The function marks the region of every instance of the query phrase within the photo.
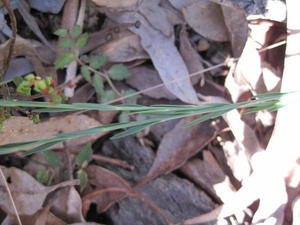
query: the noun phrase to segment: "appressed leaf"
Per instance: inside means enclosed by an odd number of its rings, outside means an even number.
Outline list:
[[[76,157],[76,163],[79,167],[83,167],[84,163],[85,164],[87,165],[92,159],[92,157],[93,151],[90,143],[88,144],[82,148],[80,152]]]
[[[75,25],[75,26],[71,28],[70,33],[72,37],[77,37],[81,34],[82,30],[80,26],[79,25]]]
[[[79,179],[80,183],[80,188],[81,192],[86,186],[88,181],[88,176],[86,172],[83,170],[81,169],[77,171],[76,176],[77,174],[77,179]]]
[[[92,84],[91,72],[90,71],[88,67],[86,66],[81,66],[80,70],[82,75],[85,79],[87,81]]]
[[[96,93],[102,94],[104,92],[104,88],[103,79],[100,75],[96,74],[95,74],[92,79],[93,81],[93,85],[95,89]]]
[[[89,36],[88,37],[88,33],[85,33],[81,35],[80,36],[77,41],[76,43],[76,47],[79,49],[83,48],[86,44]]]
[[[58,46],[62,48],[70,48],[72,45],[72,39],[68,38],[61,40],[58,42]]]
[[[54,32],[54,33],[56,36],[63,37],[67,36],[68,31],[65,29],[59,29]]]
[[[130,74],[127,68],[122,64],[116,64],[112,66],[108,71],[110,78],[114,80],[122,80],[128,77]]]
[[[64,52],[60,55],[59,56],[55,61],[54,64],[56,69],[62,69],[67,65],[76,59],[75,55],[71,52],[65,51],[67,52]]]
[[[60,162],[61,163],[59,159],[57,154],[53,151],[49,150],[48,151],[44,151],[42,152],[43,156],[48,163],[54,167],[56,167],[60,166]]]
[[[115,94],[112,90],[108,90],[104,92],[101,94],[101,103],[103,103],[111,101],[115,98]]]
[[[93,56],[92,58],[91,56],[89,60],[90,64],[90,65],[93,69],[97,70],[99,69],[103,66],[108,62],[108,57],[106,56]]]

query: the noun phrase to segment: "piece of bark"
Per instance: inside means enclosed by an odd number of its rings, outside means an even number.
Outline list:
[[[174,222],[178,222],[193,215],[195,215],[203,213],[214,207],[214,205],[204,192],[198,190],[193,184],[186,180],[171,174],[158,178],[142,187],[137,190],[147,197],[157,205],[163,212],[167,216]],[[136,167],[135,171],[130,171],[120,168],[113,167],[105,164],[105,167],[109,168],[123,177],[123,178],[132,183],[136,183],[142,179],[148,172],[154,159],[154,152],[149,148],[141,146],[132,136],[124,138],[105,142],[101,153],[106,156],[121,158]],[[154,225],[162,225],[166,223],[148,206],[139,200],[131,198],[127,198],[110,208],[107,213],[115,225],[149,224]]]

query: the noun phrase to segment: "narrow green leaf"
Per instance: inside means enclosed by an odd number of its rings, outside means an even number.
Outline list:
[[[151,122],[141,125],[131,128],[130,128],[127,130],[119,133],[111,137],[112,141],[114,139],[116,139],[128,136],[134,134],[151,126],[157,123],[158,122]]]
[[[114,80],[122,80],[128,77],[130,74],[127,68],[122,64],[116,64],[112,66],[108,71],[110,78]]]
[[[75,55],[71,52],[64,52],[55,60],[54,64],[56,69],[62,69],[67,65],[76,59]]]
[[[54,33],[56,36],[63,37],[67,36],[68,32],[66,29],[59,29],[54,32]]]
[[[75,26],[71,28],[70,33],[72,37],[77,37],[81,34],[82,30],[82,29],[79,25],[75,25]]]
[[[43,151],[42,154],[44,158],[48,163],[50,165],[54,167],[59,167],[61,163],[61,161],[60,161],[58,156],[55,152],[51,150],[46,150],[48,151]]]
[[[85,80],[89,82],[91,85],[92,83],[91,73],[88,67],[86,66],[81,66],[80,71],[81,69],[81,73]]]
[[[79,49],[83,48],[87,43],[89,35],[88,37],[88,33],[84,33],[82,34],[81,34],[76,42],[76,47]]]
[[[202,116],[201,117],[190,122],[184,125],[184,127],[189,127],[194,125],[208,120],[211,119],[218,117],[230,111],[231,111],[231,109],[229,110],[225,110],[217,112],[210,113]]]
[[[58,47],[65,48],[70,48],[71,47],[73,43],[72,39],[68,38],[67,38],[60,40],[58,43]]]
[[[86,165],[92,160],[92,156],[93,152],[92,147],[90,143],[89,143],[83,147],[80,151],[78,155],[76,157],[75,161],[78,166],[82,168],[82,167],[86,166],[83,164],[87,164]]]
[[[104,90],[104,86],[103,79],[100,75],[96,74],[95,73],[92,79],[93,81],[93,85],[95,89],[96,93],[103,94]]]
[[[97,70],[101,68],[103,66],[108,62],[108,57],[106,56],[91,56],[89,59],[90,66],[94,69]]]
[[[86,186],[88,182],[88,177],[86,172],[82,169],[81,169],[77,171],[76,176],[78,180],[79,178],[80,184],[80,190],[82,191]]]

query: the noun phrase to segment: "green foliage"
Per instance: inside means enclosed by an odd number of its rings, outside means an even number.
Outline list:
[[[127,68],[122,64],[116,64],[112,66],[108,71],[110,78],[114,80],[122,80],[128,77],[130,74]]]
[[[88,37],[88,33],[83,33],[85,34],[80,35],[77,41],[76,42],[76,47],[79,49],[83,48],[86,44],[89,36]]]
[[[48,150],[47,151],[43,151],[42,153],[44,158],[48,163],[50,165],[54,167],[59,167],[61,163],[61,161],[60,161],[58,156],[54,151]]]
[[[80,191],[84,191],[83,190],[86,186],[88,182],[88,177],[86,171],[83,169],[79,169],[76,174],[76,178],[79,179],[80,183]]]
[[[76,25],[70,29],[70,34],[71,36],[76,38],[77,37],[81,34],[82,30],[80,26],[78,25]]]
[[[35,176],[38,182],[39,181],[40,183],[47,184],[48,184],[50,180],[51,176],[50,171],[43,169],[41,169],[37,171]]]
[[[85,168],[92,159],[92,157],[93,151],[90,143],[88,144],[82,148],[79,154],[77,155],[75,160],[77,165],[82,168]]]
[[[67,65],[74,61],[76,58],[74,54],[74,53],[67,51],[66,51],[59,55],[59,57],[55,60],[54,64],[56,69],[62,69]]]
[[[61,103],[62,99],[63,100],[67,98],[62,94],[62,89],[61,87],[57,87],[56,82],[50,77],[46,77],[43,79],[31,73],[31,74],[26,75],[24,79],[22,78],[21,78],[17,80],[19,81],[14,83],[17,84],[17,92],[24,94],[28,96],[31,96],[32,89],[37,92],[49,97],[50,101],[54,103]],[[33,121],[37,121],[38,117],[32,117]]]
[[[81,191],[84,189],[87,184],[88,180],[88,177],[86,172],[85,169],[90,161],[92,160],[92,157],[93,151],[90,143],[84,147],[76,157],[75,161],[77,166],[79,167],[79,169],[76,174],[76,178],[80,180],[80,187]]]
[[[58,29],[58,30],[54,32],[54,34],[60,37],[66,37],[68,33],[67,29]]]
[[[102,67],[107,64],[108,60],[108,57],[106,56],[94,56],[89,58],[89,63],[92,68],[96,70],[98,70]]]
[[[8,109],[1,107],[0,108],[0,131],[3,127],[3,124],[5,120],[9,119],[11,116],[11,115],[8,110]]]
[[[62,48],[71,48],[73,43],[73,40],[69,38],[66,38],[58,42],[58,46]]]

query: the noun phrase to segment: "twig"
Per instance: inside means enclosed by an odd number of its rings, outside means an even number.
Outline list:
[[[16,39],[17,31],[17,24],[15,15],[13,9],[10,4],[10,1],[8,0],[0,0],[7,11],[11,22],[12,31],[12,35],[9,42],[9,48],[8,53],[5,59],[5,61],[3,67],[1,72],[0,70],[0,82],[3,81],[4,77],[5,74],[9,66],[9,65],[13,52]]]
[[[4,184],[8,194],[10,200],[12,204],[13,208],[15,212],[15,215],[17,219],[19,225],[22,225],[22,223],[17,209],[13,198],[8,184],[6,180],[6,178],[0,165],[0,172],[1,178]]]

